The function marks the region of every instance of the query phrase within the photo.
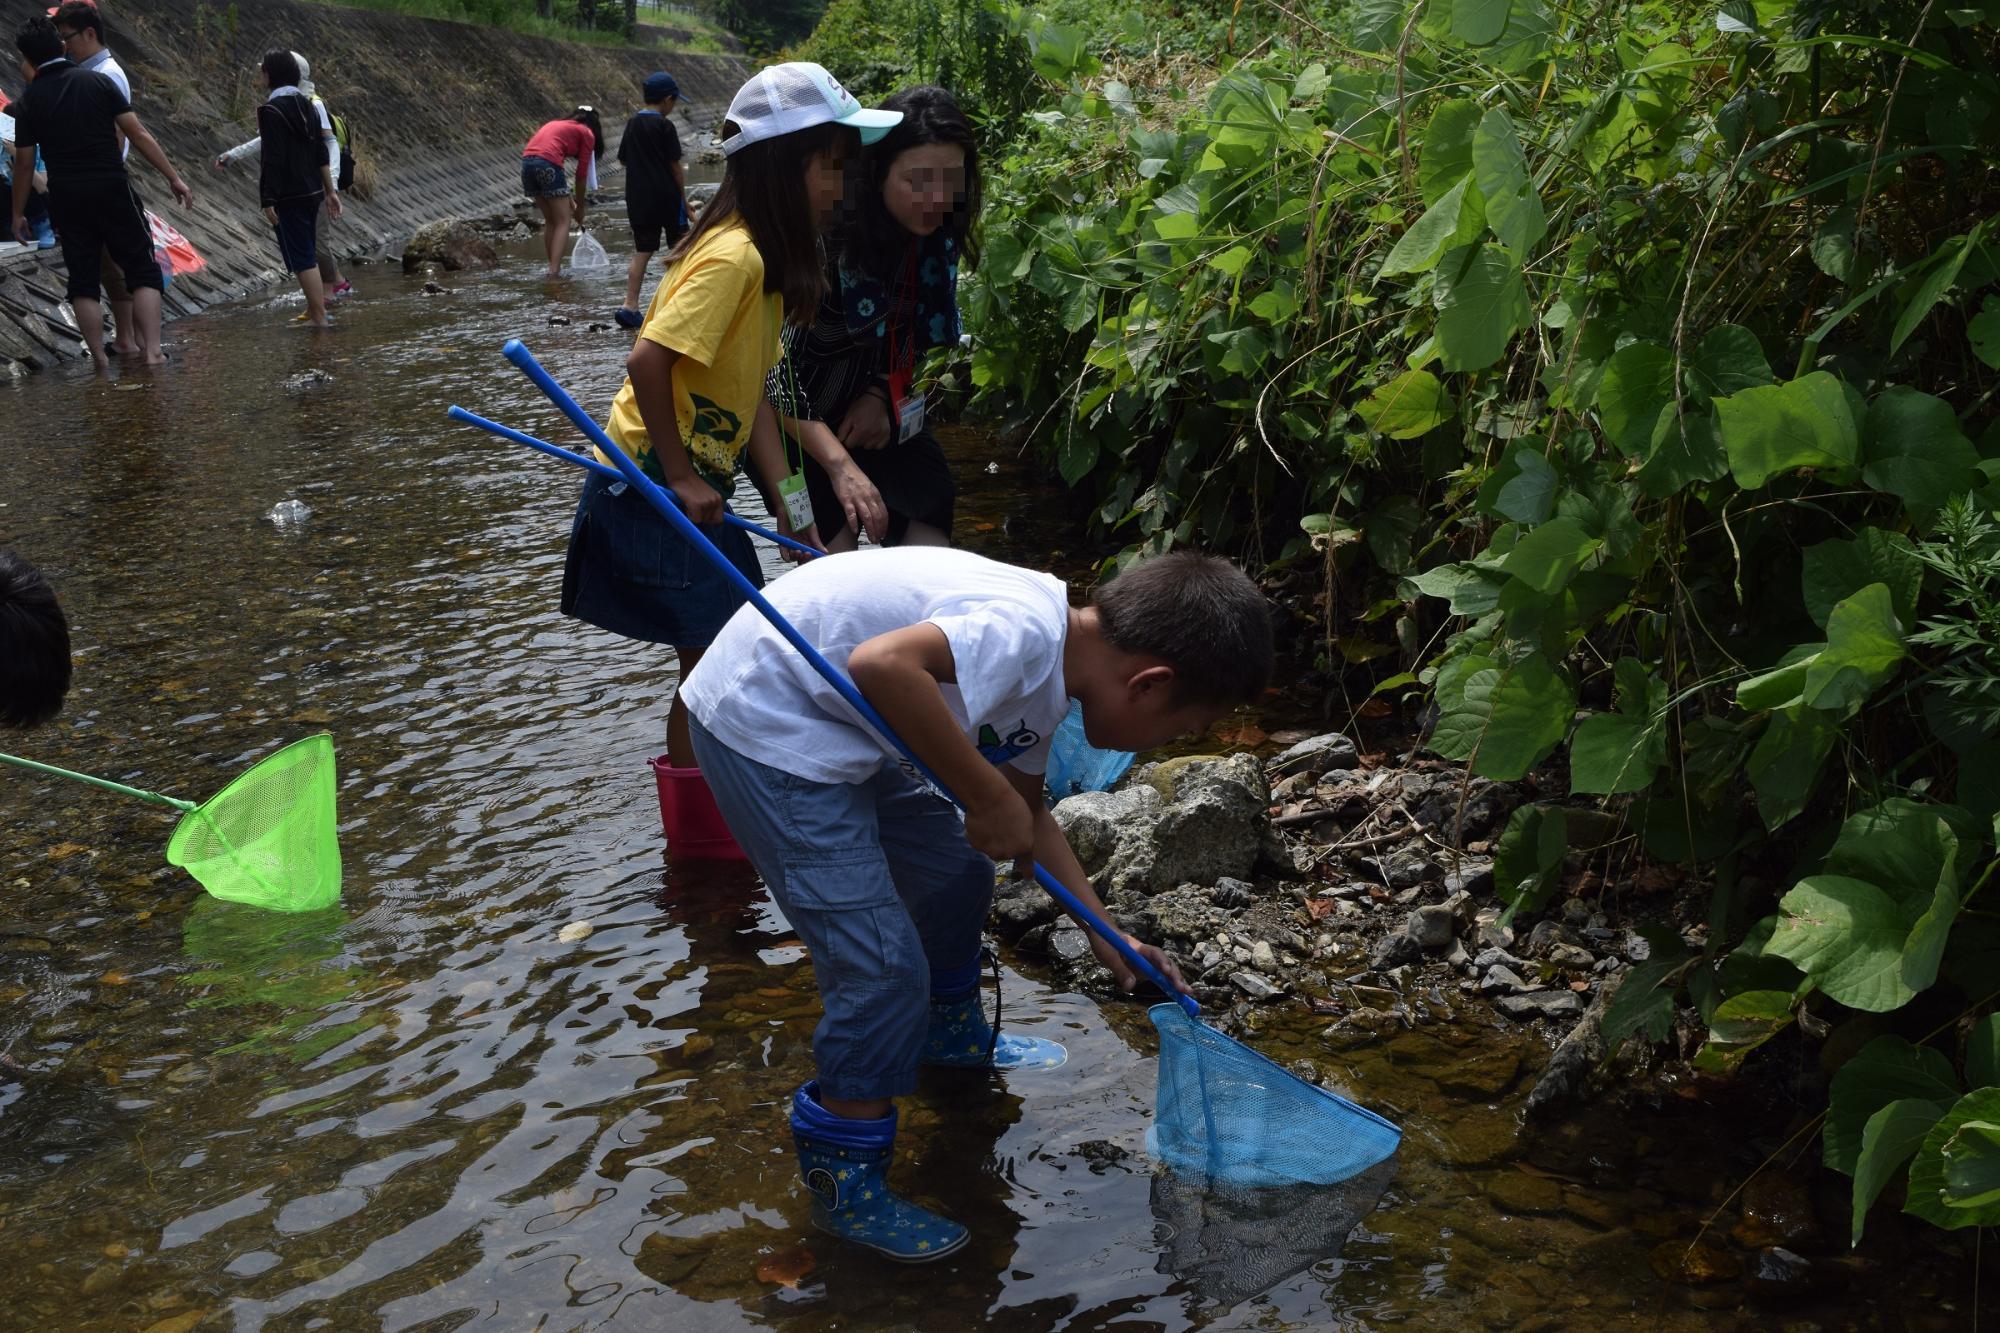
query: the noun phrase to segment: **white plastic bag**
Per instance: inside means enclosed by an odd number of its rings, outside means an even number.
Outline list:
[[[579,232],[572,251],[571,266],[573,270],[593,270],[608,267],[609,261],[607,253],[595,237],[586,232]]]

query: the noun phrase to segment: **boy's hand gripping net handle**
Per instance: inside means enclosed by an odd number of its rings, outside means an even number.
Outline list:
[[[571,451],[510,428],[454,405],[448,409],[447,415],[454,419],[477,427],[495,435],[600,474],[614,481],[624,481],[623,476],[617,470],[586,455]],[[722,522],[811,557],[818,557],[823,552],[732,513],[725,512]],[[668,498],[678,504],[678,499],[668,492]]]
[[[683,539],[694,544],[724,576],[891,746],[901,753],[933,787],[962,809],[963,805],[907,745],[844,675],[827,661],[708,540],[665,491],[646,476],[516,338],[503,345],[503,356],[524,373],[613,462],[624,480],[639,491]],[[1199,1017],[1199,1007],[1192,997],[1181,992],[1148,960],[1038,863],[1035,867],[1037,881],[1066,909],[1117,950],[1126,962],[1194,1017]],[[569,461],[582,463],[580,456],[568,455]]]

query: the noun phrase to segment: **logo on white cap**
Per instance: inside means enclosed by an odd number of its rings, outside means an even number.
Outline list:
[[[724,154],[731,154],[746,145],[834,122],[856,128],[864,144],[875,142],[903,118],[901,113],[866,109],[823,67],[813,62],[785,62],[762,69],[740,88],[729,106],[726,118],[736,126],[736,133],[722,140]]]

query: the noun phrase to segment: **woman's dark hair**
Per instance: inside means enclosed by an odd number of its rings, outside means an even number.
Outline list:
[[[883,189],[895,160],[908,149],[934,144],[954,144],[964,150],[965,192],[944,226],[958,241],[961,264],[969,269],[977,266],[980,249],[974,228],[982,204],[978,146],[971,127],[952,94],[941,86],[923,85],[900,90],[881,103],[881,110],[902,111],[903,119],[880,140],[862,151],[855,185],[842,211],[843,223],[837,239],[842,257],[861,271],[877,277],[887,276],[908,250],[909,238],[883,204]]]
[[[264,54],[261,61],[261,69],[270,89],[298,85],[301,76],[296,58],[286,49],[271,49]]]
[[[22,56],[32,65],[39,66],[64,55],[64,44],[53,22],[45,16],[37,15],[23,22],[16,33],[15,43]]]
[[[72,677],[71,648],[67,622],[53,589],[35,567],[11,551],[0,548],[0,727],[23,728],[49,720],[59,711]]]
[[[594,143],[594,155],[601,163],[605,150],[605,143],[601,117],[594,107],[578,107],[571,119],[588,127],[592,132]]]
[[[745,145],[726,158],[724,179],[692,229],[667,256],[670,263],[688,254],[703,235],[731,220],[742,219],[764,263],[764,291],[781,293],[787,321],[802,326],[811,323],[827,290],[816,219],[807,192],[805,172],[814,157],[830,154],[848,161],[859,151],[859,135],[852,128],[831,122]],[[725,121],[721,135],[725,140],[739,131],[734,121]]]

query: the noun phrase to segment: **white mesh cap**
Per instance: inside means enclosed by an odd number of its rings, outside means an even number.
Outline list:
[[[864,144],[876,142],[903,118],[901,112],[865,109],[821,65],[810,62],[785,62],[762,69],[740,88],[730,104],[726,118],[737,126],[737,133],[722,140],[724,155],[732,154],[743,146],[827,123],[837,123],[857,129]]]

